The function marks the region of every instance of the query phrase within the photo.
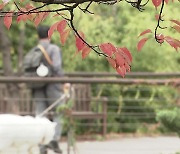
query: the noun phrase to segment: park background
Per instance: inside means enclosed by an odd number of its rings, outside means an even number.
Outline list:
[[[141,52],[138,52],[136,46],[139,39],[138,36],[143,30],[150,28],[153,32],[157,22],[155,16],[158,12],[149,3],[143,12],[139,12],[130,5],[120,2],[120,5],[106,6],[108,5],[93,5],[90,9],[95,15],[87,15],[77,10],[75,13],[75,18],[74,23],[77,29],[84,32],[87,41],[93,44],[99,44],[103,42],[111,42],[117,46],[123,47],[125,46],[131,51],[133,58],[131,72],[179,72],[180,68],[180,54],[166,43],[161,45],[156,42],[153,36],[155,34],[150,35],[150,40],[146,43]],[[179,107],[180,103],[178,90],[172,87],[166,86],[154,86],[132,85],[128,86],[110,85],[92,85],[92,94],[96,97],[100,95],[108,97],[110,101],[108,103],[109,109],[108,121],[110,124],[117,123],[114,125],[108,125],[108,133],[121,133],[152,134],[174,134],[179,129],[171,129],[175,127],[179,128]],[[15,20],[10,30],[6,30],[1,20],[0,27],[6,34],[0,39],[8,39],[10,50],[11,62],[4,57],[4,48],[0,48],[1,53],[0,58],[0,66],[4,75],[8,75],[17,74],[22,75],[22,67],[23,56],[34,46],[38,43],[35,26],[31,23],[21,23],[17,24]],[[72,31],[65,45],[61,46],[58,33],[54,34],[52,38],[52,42],[58,44],[62,50],[64,72],[115,72],[104,58],[95,53],[91,52],[87,58],[82,60],[81,55],[76,55],[75,40]],[[165,21],[161,24],[168,25],[172,24],[168,21],[172,18],[179,20],[179,6],[177,1],[165,7],[164,12]],[[95,133],[99,132],[100,127],[82,127],[80,125],[76,127],[76,135],[82,135],[87,134],[91,136]],[[158,120],[161,116],[167,117],[166,113],[170,117],[177,117],[174,121],[170,118],[170,131],[168,129],[161,125],[156,126]],[[179,34],[172,29],[165,30],[160,30],[164,34],[178,38]],[[49,25],[51,25],[61,19],[59,17],[55,17],[53,18],[48,18],[42,23]],[[11,64],[12,70],[6,72],[7,68],[3,64]],[[128,116],[125,114],[138,113],[142,114],[139,116]],[[94,138],[100,140],[104,138],[95,136]],[[134,101],[125,100],[125,98],[129,98]],[[120,125],[120,123],[125,123],[124,125]],[[67,135],[65,131],[63,135]],[[133,105],[136,109],[132,108]]]

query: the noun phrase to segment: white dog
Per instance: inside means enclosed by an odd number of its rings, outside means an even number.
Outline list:
[[[0,154],[20,154],[33,153],[31,154],[37,153],[39,144],[48,144],[53,138],[55,128],[56,124],[55,123],[50,121],[46,118],[36,117],[36,118],[29,116],[21,116],[10,114],[1,114],[0,117]]]

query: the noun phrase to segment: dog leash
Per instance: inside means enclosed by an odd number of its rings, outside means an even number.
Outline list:
[[[58,103],[70,97],[70,95],[68,94],[63,94],[62,96],[55,101],[47,108],[40,114],[37,116],[42,117],[45,115],[52,109],[57,105],[60,104]]]

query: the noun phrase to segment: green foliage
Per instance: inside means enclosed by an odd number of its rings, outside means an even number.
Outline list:
[[[159,111],[157,114],[157,120],[161,122],[169,131],[174,132],[178,134],[180,137],[180,116],[179,112],[180,114],[180,110],[179,108],[175,108],[171,110],[169,110]]]
[[[170,47],[165,43],[161,46],[156,42],[155,42],[153,34],[149,35],[150,39],[144,47],[140,54],[138,53],[136,47],[138,36],[144,29],[150,28],[153,32],[157,22],[154,17],[157,12],[150,6],[146,6],[146,10],[141,13],[135,9],[125,3],[121,3],[120,5],[109,6],[96,4],[91,6],[90,11],[94,12],[94,15],[81,14],[83,13],[78,10],[75,13],[75,18],[74,23],[78,30],[85,32],[86,39],[89,43],[95,45],[100,44],[104,42],[111,42],[117,46],[121,47],[125,46],[132,52],[133,58],[132,71],[151,71],[155,72],[162,71],[178,71],[180,68],[180,55],[174,52],[174,49]],[[75,55],[76,48],[75,45],[75,41],[73,32],[71,32],[67,42],[65,46],[61,46],[58,33],[53,35],[53,42],[57,44],[62,47],[63,57],[63,64],[65,71],[69,72],[78,71],[114,71],[107,62],[104,57],[99,57],[96,53],[92,52],[90,54],[85,60],[81,60],[81,55]],[[16,66],[17,60],[17,55],[18,45],[20,41],[24,41],[24,47],[25,53],[31,48],[38,43],[35,26],[29,22],[23,26],[24,22],[17,25],[14,20],[14,23],[8,33],[10,39],[13,43],[12,58],[14,66]],[[177,2],[169,4],[164,10],[164,19],[169,20],[172,13],[174,19],[179,19],[178,12]],[[46,19],[43,23],[50,25],[61,19],[61,17],[57,17],[53,18],[51,17]],[[168,35],[173,35],[178,38],[178,33],[174,33],[173,29],[169,30],[162,30],[158,33],[164,33]],[[17,37],[24,28],[25,32],[25,39],[21,40],[21,38]],[[163,24],[169,25],[171,23],[166,20]],[[171,11],[171,14],[167,13]]]
[[[180,71],[180,55],[175,50],[165,43],[160,46],[154,39],[154,34],[147,35],[150,39],[139,54],[137,51],[136,46],[139,39],[138,36],[143,30],[150,28],[153,32],[157,22],[154,17],[157,12],[153,7],[147,6],[145,11],[142,13],[125,3],[121,3],[117,5],[110,6],[97,4],[90,7],[90,11],[94,12],[94,15],[87,15],[78,10],[75,13],[74,23],[77,29],[84,32],[86,40],[91,44],[95,45],[107,42],[111,42],[117,46],[122,47],[127,47],[131,52],[133,56],[132,71],[170,72],[176,71]],[[139,129],[139,123],[151,123],[155,122],[155,118],[148,119],[148,115],[146,113],[150,112],[154,114],[164,105],[172,105],[177,94],[173,88],[160,87],[132,86],[129,87],[116,85],[103,85],[99,88],[98,85],[93,85],[93,93],[96,97],[97,91],[102,89],[101,96],[105,96],[112,98],[108,103],[109,106],[113,106],[116,108],[109,108],[109,112],[114,112],[114,114],[108,114],[108,122],[112,123],[136,123],[131,127],[127,124],[125,124],[122,128],[120,124],[108,127],[108,131],[119,132],[126,131],[124,132],[148,131],[146,127],[141,126]],[[85,71],[100,72],[110,72],[114,71],[103,56],[99,56],[92,51],[85,60],[81,60],[81,55],[75,55],[76,50],[75,43],[74,34],[72,31],[65,45],[61,47],[59,36],[57,33],[53,34],[52,42],[57,44],[62,48],[63,61],[63,65],[65,72]],[[25,23],[27,24],[22,23],[18,26],[15,22],[7,33],[12,43],[12,58],[14,69],[17,65],[17,57],[18,45],[22,40],[24,43],[24,54],[30,50],[34,46],[38,44],[38,39],[35,26],[31,23]],[[173,19],[179,19],[179,7],[176,2],[165,7],[164,12],[163,11],[165,22],[160,23],[163,25],[171,25],[168,21],[173,13]],[[60,17],[53,18],[52,16],[44,21],[45,24],[51,25],[57,21],[63,19]],[[125,116],[126,111],[130,114],[141,112],[147,118],[141,119],[135,116],[131,117]],[[160,30],[159,33],[164,33],[167,35],[172,35],[178,38],[178,34],[172,29],[168,30]],[[25,38],[18,38],[19,34],[23,29],[25,32]],[[68,110],[69,106],[64,105],[60,110]],[[78,127],[78,133],[88,130]],[[129,107],[135,105],[141,109],[136,110]],[[2,59],[0,65],[2,68]],[[133,100],[128,100],[127,98],[131,98]],[[140,89],[146,89],[144,91]],[[140,99],[145,98],[147,99]]]
[[[109,85],[104,86],[104,88],[102,94],[104,96],[108,96],[109,101],[108,102],[108,123],[115,123],[109,127],[108,126],[108,131],[111,132],[136,132],[140,133],[141,132],[143,133],[148,132],[146,133],[156,132],[153,127],[153,129],[149,128],[149,125],[152,125],[156,123],[156,119],[155,118],[156,112],[164,108],[169,108],[175,105],[176,100],[178,96],[178,93],[174,88],[161,86],[162,87],[156,86],[145,86],[135,85],[129,86]]]

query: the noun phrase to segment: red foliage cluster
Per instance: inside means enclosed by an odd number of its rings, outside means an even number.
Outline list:
[[[169,36],[165,36],[162,34],[157,34],[156,37],[157,38],[159,43],[163,43],[165,40],[171,47],[175,48],[175,49],[177,52],[179,47],[180,49],[180,40],[173,38]],[[142,38],[138,43],[137,46],[137,50],[140,51],[145,44],[146,42],[149,38],[145,37],[146,38]],[[172,28],[173,28],[178,32],[180,33],[180,22],[176,20],[169,20],[173,23],[175,23],[174,27],[173,25]],[[148,33],[152,33],[153,32],[149,29],[148,29],[144,31],[139,35],[139,37],[144,35]]]
[[[107,58],[108,61],[115,70],[123,77],[124,77],[127,71],[130,72],[130,68],[132,61],[132,57],[130,51],[125,47],[121,48],[117,48],[113,45],[110,43],[104,43],[99,46],[102,51],[109,56]]]
[[[66,28],[67,26],[67,21],[66,20],[62,20],[58,22],[57,22],[51,26],[48,32],[48,36],[50,40],[51,38],[51,37],[54,31],[57,30],[59,32],[60,36],[60,41],[62,44],[63,45],[64,45],[69,35],[71,29],[70,28]]]

